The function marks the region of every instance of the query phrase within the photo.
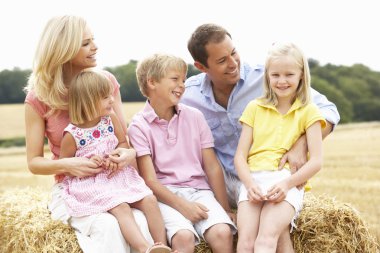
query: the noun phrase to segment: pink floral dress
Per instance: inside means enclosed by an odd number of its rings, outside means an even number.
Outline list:
[[[153,193],[146,185],[144,181],[139,175],[135,168],[129,166],[119,172],[111,178],[107,178],[110,171],[105,170],[94,176],[81,178],[66,176],[62,183],[64,188],[63,195],[68,211],[71,216],[78,217],[105,212],[117,206],[122,203],[132,203],[140,200]],[[97,125],[91,128],[78,128],[70,123],[65,129],[66,134],[70,133],[74,137],[77,147],[76,157],[85,157],[89,158],[95,155],[104,156],[108,154],[115,149],[118,143],[118,139],[114,133],[114,129],[111,118],[105,115]]]

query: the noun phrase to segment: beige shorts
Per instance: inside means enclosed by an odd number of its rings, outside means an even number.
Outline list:
[[[284,169],[283,170],[273,171],[263,171],[251,172],[251,176],[259,186],[261,189],[263,194],[265,195],[269,189],[275,184],[291,176],[290,170]],[[303,205],[304,191],[303,187],[300,191],[297,187],[294,187],[289,190],[285,199],[290,205],[294,207],[295,211],[295,215],[292,220],[292,228],[295,227],[295,221],[299,214]],[[247,191],[243,183],[240,188],[239,202],[248,200]]]
[[[168,189],[175,194],[189,201],[200,203],[208,208],[208,218],[194,224],[175,209],[163,203],[159,203],[159,205],[164,221],[167,233],[167,237],[171,245],[172,237],[180,230],[184,229],[192,231],[196,238],[196,244],[200,243],[200,237],[204,239],[204,234],[208,228],[216,224],[222,223],[230,225],[233,235],[237,231],[236,227],[220,204],[215,198],[213,192],[210,190],[202,190],[186,187],[177,187],[167,186]]]

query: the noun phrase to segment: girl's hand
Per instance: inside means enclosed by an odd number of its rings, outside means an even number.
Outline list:
[[[103,163],[103,161],[102,157],[98,156],[99,155],[95,155],[91,157],[90,160],[91,161],[97,164],[99,168],[100,167],[101,167]]]
[[[266,195],[267,200],[271,202],[278,203],[282,201],[286,198],[287,192],[289,191],[289,187],[286,181],[284,180],[272,186],[268,191]]]
[[[118,147],[120,148],[117,148],[110,153],[109,156],[110,161],[111,161],[117,164],[118,169],[122,169],[131,164],[135,160],[136,156],[136,152],[135,150],[131,148],[127,149],[128,148],[124,148]]]
[[[247,186],[247,194],[248,200],[253,202],[256,203],[261,202],[267,199],[265,197],[262,193],[262,192],[261,188],[255,183],[252,183],[248,188]]]
[[[112,161],[109,157],[109,155],[106,155],[103,159],[103,165],[104,169],[109,170],[107,178],[111,178],[112,177],[120,171],[118,168],[118,164]]]
[[[65,169],[65,175],[81,178],[89,176],[93,176],[102,171],[102,168],[95,162],[90,160],[90,159],[82,157],[71,157],[69,158],[63,158],[59,160],[62,164],[62,167],[66,168]]]

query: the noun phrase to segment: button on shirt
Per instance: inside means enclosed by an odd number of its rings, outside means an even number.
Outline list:
[[[189,187],[200,189],[210,189],[202,165],[202,149],[214,147],[214,142],[212,134],[202,113],[197,109],[181,104],[176,107],[176,113],[169,122],[158,117],[151,105],[147,102],[142,110],[134,116],[128,130],[128,133],[130,141],[136,151],[138,157],[146,155],[151,155],[157,177],[161,184],[170,186]]]
[[[260,65],[251,68],[248,64],[242,63],[240,70],[240,79],[234,88],[229,98],[228,104],[226,109],[218,104],[215,100],[210,79],[204,72],[189,78],[186,82],[186,90],[181,100],[182,103],[192,106],[198,109],[203,113],[212,132],[215,142],[215,150],[218,157],[223,166],[226,171],[237,175],[234,166],[233,161],[239,138],[241,131],[241,127],[239,119],[246,106],[250,101],[260,97],[263,93],[263,87],[264,67]],[[339,122],[339,114],[335,105],[327,100],[325,96],[312,89],[312,97],[313,101],[319,108],[324,118],[331,123],[335,125]]]

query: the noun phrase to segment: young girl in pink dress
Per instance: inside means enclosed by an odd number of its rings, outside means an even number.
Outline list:
[[[158,207],[157,200],[133,166],[135,162],[135,151],[129,147],[126,137],[123,133],[121,124],[113,113],[112,106],[113,102],[112,89],[108,79],[101,73],[90,71],[82,71],[72,82],[69,89],[69,114],[71,123],[65,128],[61,146],[60,158],[73,157],[85,157],[97,163],[103,170],[95,176],[85,177],[76,177],[66,176],[63,181],[64,192],[63,197],[70,215],[74,217],[80,217],[104,212],[108,212],[115,216],[118,221],[125,240],[134,248],[140,252],[164,253],[172,251],[166,245],[166,235],[161,213]],[[139,209],[144,212],[148,222],[149,229],[156,244],[152,245],[144,238],[134,219],[131,208]],[[118,168],[117,164],[112,162],[108,154],[117,147],[130,148],[130,165],[125,168]]]

